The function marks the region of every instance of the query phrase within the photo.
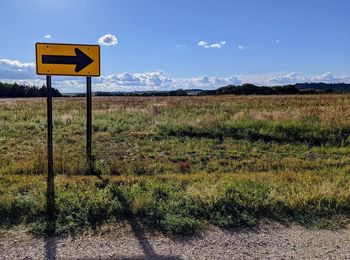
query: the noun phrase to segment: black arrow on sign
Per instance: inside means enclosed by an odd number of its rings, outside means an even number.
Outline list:
[[[54,55],[42,55],[42,63],[45,64],[57,64],[72,65],[76,65],[75,72],[79,72],[93,62],[94,60],[92,59],[83,52],[78,48],[75,48],[75,56]]]

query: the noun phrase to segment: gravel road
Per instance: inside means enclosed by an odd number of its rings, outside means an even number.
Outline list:
[[[147,232],[141,229],[139,225],[129,223],[124,225],[103,227],[98,235],[86,234],[75,237],[37,238],[32,236],[21,227],[0,231],[0,259],[125,259],[219,259],[350,259],[350,229],[343,229],[334,231],[314,229],[308,229],[298,226],[292,226],[286,227],[279,224],[262,225],[257,229],[229,230],[222,230],[218,228],[212,227],[195,237],[190,238],[174,239],[158,234]]]

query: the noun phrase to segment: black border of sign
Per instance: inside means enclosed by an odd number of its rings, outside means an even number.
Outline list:
[[[35,45],[36,70],[36,74],[39,75],[45,75],[64,76],[75,76],[80,77],[78,76],[87,77],[100,77],[101,73],[100,50],[100,45],[84,44],[78,44],[60,43],[53,43],[41,42],[37,42]],[[98,75],[94,75],[86,74],[82,75],[81,73],[80,75],[74,74],[44,74],[38,73],[38,64],[37,45],[40,45],[38,44],[51,45],[58,45],[83,46],[89,46],[98,47],[98,49],[99,55],[98,53],[99,70]]]

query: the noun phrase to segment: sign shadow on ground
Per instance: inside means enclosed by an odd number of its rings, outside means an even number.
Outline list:
[[[136,219],[131,216],[127,220],[132,229],[134,236],[141,248],[143,252],[143,256],[123,256],[123,255],[112,257],[105,257],[107,258],[96,256],[100,259],[109,259],[132,260],[130,259],[142,260],[153,259],[158,260],[181,260],[181,256],[162,256],[157,254],[148,240],[145,234],[145,231],[140,222]],[[44,241],[44,259],[49,260],[57,260],[57,242],[61,239],[54,235],[56,231],[56,216],[51,215],[49,210],[47,216],[46,230],[46,234]],[[131,212],[130,206],[127,202],[126,197],[125,199],[120,192],[117,197],[120,202],[127,212]],[[54,200],[47,204],[55,208],[55,202]],[[53,197],[48,196],[48,200]],[[100,175],[98,178],[103,179]]]

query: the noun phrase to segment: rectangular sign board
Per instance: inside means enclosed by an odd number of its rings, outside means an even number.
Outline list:
[[[77,76],[100,77],[100,45],[87,45],[69,44],[47,43],[36,43],[36,71],[38,75],[56,75]]]

